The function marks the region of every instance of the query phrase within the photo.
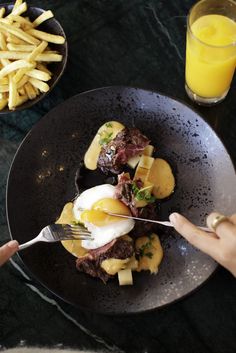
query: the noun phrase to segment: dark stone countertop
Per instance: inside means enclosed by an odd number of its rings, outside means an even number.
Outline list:
[[[67,1],[56,0],[31,1],[30,4],[53,10],[57,19],[61,22],[67,35],[69,47],[69,58],[67,68],[63,77],[50,95],[32,108],[23,112],[0,116],[0,244],[9,239],[5,213],[5,193],[7,173],[14,154],[19,144],[30,129],[42,116],[59,103],[77,93],[98,87],[114,85],[125,85],[153,89],[178,98],[193,106],[186,96],[184,89],[184,70],[186,15],[193,2],[192,0],[165,1],[161,0],[74,0]],[[221,268],[195,293],[183,300],[163,309],[150,313],[128,317],[108,317],[79,311],[62,302],[30,279],[19,265],[15,256],[13,261],[0,269],[0,348],[27,345],[53,346],[108,350],[114,352],[197,352],[232,353],[236,351],[236,281],[227,271]],[[222,139],[236,165],[236,88],[234,83],[224,103],[212,108],[195,107],[215,129]]]

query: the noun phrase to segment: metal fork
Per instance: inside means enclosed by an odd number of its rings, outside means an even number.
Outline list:
[[[59,224],[52,224],[43,228],[39,234],[33,239],[19,246],[19,250],[22,250],[38,242],[55,242],[65,240],[94,240],[91,236],[91,234],[86,228],[81,225]]]

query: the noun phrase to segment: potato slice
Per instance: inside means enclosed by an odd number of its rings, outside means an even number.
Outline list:
[[[136,155],[138,156],[131,157],[128,161],[127,163],[130,168],[135,169],[140,160],[141,156],[140,155]]]
[[[143,153],[140,155],[135,156],[130,158],[127,163],[130,168],[135,169],[138,163],[139,163],[142,156],[143,155],[151,157],[154,149],[154,146],[150,145],[149,145],[145,147]]]
[[[138,238],[137,239],[135,245],[136,250],[139,252],[139,259],[137,271],[139,272],[143,270],[148,270],[152,273],[156,274],[158,271],[158,267],[160,264],[162,260],[163,256],[163,251],[159,238],[156,234],[153,233],[150,237],[145,236]]]
[[[139,162],[139,167],[141,167],[147,169],[151,169],[154,159],[154,158],[149,156],[143,155],[142,155]]]
[[[153,190],[152,192],[154,196],[158,199],[162,199],[168,197],[174,191],[175,183],[175,179],[170,166],[168,162],[163,159],[157,158],[156,158],[153,163],[147,178],[148,181],[154,184]]]
[[[119,271],[118,274],[119,285],[121,286],[124,285],[133,285],[133,280],[132,273],[131,269],[126,269]]]
[[[149,169],[143,168],[138,165],[138,166],[135,173],[134,178],[134,180],[138,180],[139,179],[144,183],[148,177],[148,175],[150,171]]]
[[[97,163],[102,146],[102,142],[107,138],[107,143],[109,139],[114,139],[119,132],[124,129],[124,125],[116,121],[109,121],[111,122],[107,122],[100,127],[97,132],[95,136],[86,153],[85,154],[84,161],[86,168],[90,169],[91,170],[95,170],[97,167]]]
[[[154,146],[150,145],[147,145],[144,150],[143,153],[143,155],[148,156],[150,156],[151,157],[153,153],[154,149]]]

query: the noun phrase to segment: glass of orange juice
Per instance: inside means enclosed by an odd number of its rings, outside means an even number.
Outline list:
[[[201,0],[193,6],[188,15],[187,28],[186,56],[185,79],[185,88],[188,95],[191,99],[199,104],[208,105],[213,105],[223,100],[226,96],[229,90],[234,73],[236,62],[236,3],[232,0]]]

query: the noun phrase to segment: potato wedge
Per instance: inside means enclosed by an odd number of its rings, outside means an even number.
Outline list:
[[[139,155],[132,157],[128,160],[127,164],[130,168],[135,169],[140,160],[141,156]]]
[[[133,280],[132,273],[131,269],[126,269],[119,271],[118,274],[119,285],[121,286],[124,285],[133,285]]]
[[[154,158],[149,156],[143,155],[142,155],[140,159],[139,166],[140,167],[147,169],[151,169],[152,164],[154,160]]]
[[[147,180],[148,176],[150,170],[145,168],[143,168],[138,165],[138,167],[137,168],[133,179],[136,180],[140,179],[143,183]]]
[[[163,159],[157,158],[156,158],[153,163],[147,178],[148,181],[154,184],[153,190],[152,192],[154,196],[158,199],[163,199],[171,195],[171,194],[174,190],[175,184],[175,179],[170,166],[168,162]]]
[[[150,145],[147,145],[144,150],[143,153],[143,155],[148,156],[150,156],[151,157],[153,153],[154,149],[154,146]]]

